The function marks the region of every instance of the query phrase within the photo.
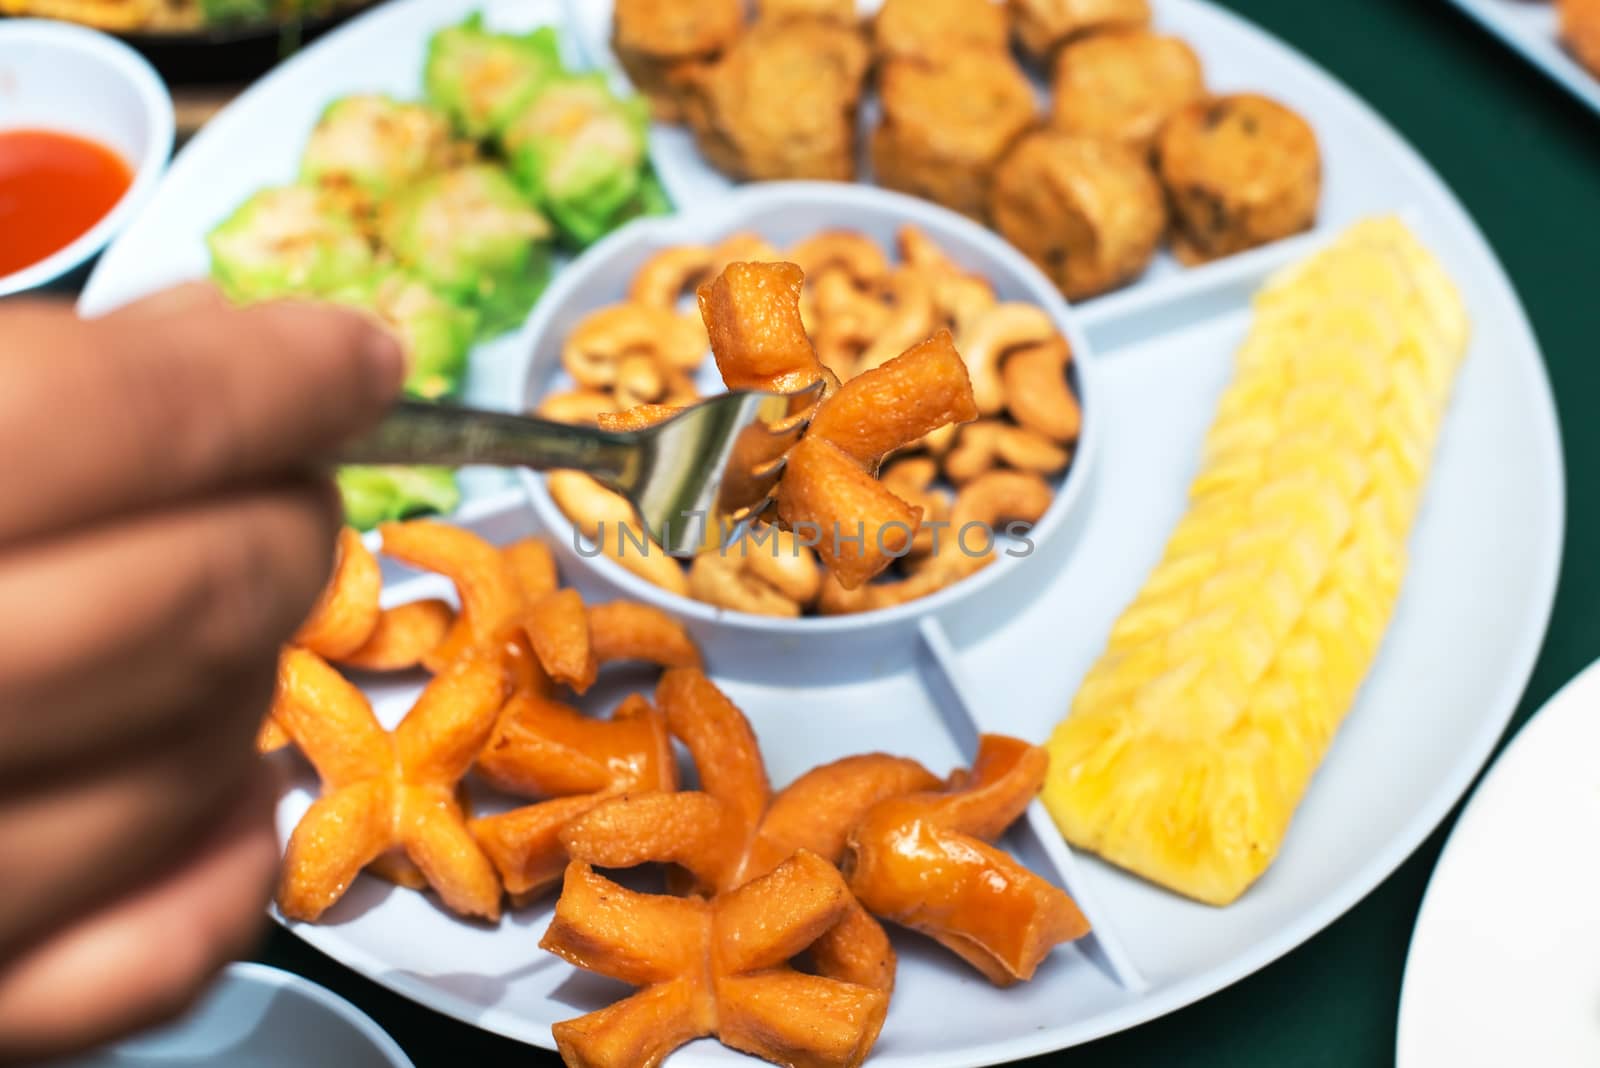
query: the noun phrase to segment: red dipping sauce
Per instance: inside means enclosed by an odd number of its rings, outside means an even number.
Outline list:
[[[41,129],[0,130],[0,277],[38,262],[70,244],[106,216],[132,182],[131,168],[118,154],[101,144],[69,134]]]

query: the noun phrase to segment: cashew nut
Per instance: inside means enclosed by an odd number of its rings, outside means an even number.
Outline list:
[[[1049,316],[1040,308],[1029,304],[1010,302],[999,304],[977,316],[958,336],[957,346],[968,366],[977,405],[981,414],[992,415],[1003,410],[1005,398],[1000,370],[1002,357],[1008,352],[1022,346],[1042,343],[1057,335],[1057,331]]]
[[[714,259],[708,274],[714,276],[722,272],[728,264],[735,262],[780,262],[785,260],[783,253],[759,234],[751,231],[742,231],[730,235],[713,248]]]
[[[958,532],[967,525],[977,523],[995,530],[1008,522],[1035,523],[1043,516],[1054,498],[1054,491],[1048,482],[1036,473],[995,469],[980,476],[959,490],[951,512],[951,526]]]
[[[825,270],[815,276],[813,290],[819,331],[863,345],[869,343],[887,327],[892,313],[890,307],[877,297],[856,287],[844,270]]]
[[[907,223],[899,229],[896,236],[897,249],[901,259],[905,264],[932,274],[962,274],[960,267],[920,228]]]
[[[756,615],[795,618],[801,614],[801,605],[746,569],[741,559],[718,552],[708,552],[698,555],[689,568],[688,579],[689,595],[697,600],[724,608]]]
[[[818,611],[825,615],[851,614],[888,608],[913,601],[937,592],[971,572],[944,564],[946,554],[942,553],[908,577],[897,581],[865,584],[853,590],[846,590],[831,574],[824,579],[818,601]]]
[[[616,407],[621,410],[658,402],[664,395],[666,387],[665,377],[661,369],[654,359],[641,353],[629,352],[617,362],[613,392]]]
[[[1006,426],[997,419],[983,419],[959,428],[953,445],[943,457],[943,470],[948,480],[959,486],[971,481],[995,466],[998,449],[998,439]]]
[[[974,275],[941,275],[933,279],[933,293],[936,313],[958,334],[974,325],[977,319],[996,305],[997,301],[993,288],[987,280]]]
[[[899,460],[884,469],[879,479],[897,496],[911,505],[922,509],[921,522],[913,539],[907,559],[916,559],[925,557],[934,551],[938,538],[938,524],[947,523],[950,513],[950,499],[948,494],[932,485],[938,473],[938,461],[928,456],[914,456]]]
[[[634,507],[627,499],[602,485],[587,474],[571,470],[557,470],[549,473],[546,479],[546,487],[557,507],[578,529],[587,539],[596,539],[603,528],[612,528],[636,522]]]
[[[704,331],[686,315],[634,303],[622,303],[598,309],[578,324],[563,347],[562,362],[568,373],[583,386],[595,389],[607,389],[615,384],[617,365],[625,355],[637,353],[654,357],[666,369],[692,370],[702,363],[707,351]]]
[[[883,288],[891,303],[888,318],[858,362],[856,374],[881,366],[932,334],[936,325],[932,286],[920,272],[902,267],[893,271]]]
[[[756,577],[802,607],[809,605],[817,596],[821,580],[821,572],[816,555],[810,547],[800,542],[795,533],[764,525],[753,525],[751,530],[740,541],[744,571]]]
[[[1007,409],[1018,423],[1055,442],[1068,443],[1076,441],[1081,428],[1081,407],[1067,380],[1066,369],[1072,357],[1066,339],[1058,336],[1050,341],[1016,350],[1005,358],[1000,368]]]
[[[543,398],[535,410],[535,415],[562,423],[594,425],[601,414],[611,412],[616,406],[611,394],[598,390],[580,389],[550,394]]]
[[[1005,426],[995,440],[995,451],[1004,465],[1011,468],[1046,475],[1057,474],[1066,467],[1071,458],[1071,453],[1035,430],[1020,426]]]
[[[840,268],[859,287],[868,288],[882,281],[889,269],[885,254],[874,240],[859,232],[844,230],[825,230],[795,244],[788,250],[787,258],[798,265],[808,277],[822,274],[826,270]]]
[[[663,249],[649,258],[634,276],[629,292],[629,299],[638,304],[670,311],[677,311],[681,300],[701,280],[709,275],[717,257],[715,250],[705,245],[686,245]]]

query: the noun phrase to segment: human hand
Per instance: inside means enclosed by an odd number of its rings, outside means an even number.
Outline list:
[[[0,1061],[40,1057],[96,1043],[181,1011],[220,965],[249,949],[258,932],[277,860],[269,785],[251,740],[271,699],[277,650],[306,615],[329,571],[340,515],[337,495],[315,459],[376,420],[400,387],[404,362],[395,340],[353,312],[304,305],[228,306],[210,287],[189,285],[86,323],[64,308],[22,304],[0,308],[0,480],[9,496],[0,514]]]

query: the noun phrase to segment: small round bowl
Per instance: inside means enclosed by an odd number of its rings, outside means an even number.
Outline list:
[[[132,48],[103,33],[67,23],[32,19],[0,20],[0,129],[41,128],[93,139],[118,153],[132,169],[132,183],[105,217],[74,241],[42,260],[0,278],[0,297],[37,288],[79,267],[99,252],[137,213],[154,192],[172,151],[175,115],[169,93],[153,67]]]
[[[297,975],[256,963],[243,962],[230,965],[198,1005],[177,1022],[59,1066],[63,1068],[196,1068],[207,1065],[297,1068],[414,1068],[402,1050],[376,1023],[343,998]]]
[[[870,186],[799,182],[750,185],[683,215],[637,221],[594,246],[559,275],[528,322],[520,341],[527,360],[522,406],[531,411],[546,393],[563,387],[560,349],[573,328],[593,310],[625,299],[630,280],[646,259],[663,248],[691,243],[712,244],[737,231],[755,231],[781,249],[824,229],[858,230],[892,251],[897,230],[908,223],[921,228],[958,263],[990,280],[1000,300],[1025,301],[1043,308],[1068,340],[1074,355],[1070,370],[1083,412],[1083,427],[1071,467],[1059,481],[1052,505],[1028,535],[1035,548],[1024,557],[1004,554],[975,574],[931,595],[894,607],[859,614],[781,619],[732,611],[670,593],[640,578],[607,557],[580,552],[573,525],[551,499],[542,475],[524,470],[522,480],[542,526],[553,533],[556,549],[570,570],[589,571],[609,593],[657,605],[683,619],[721,675],[773,683],[815,681],[816,656],[827,657],[830,679],[859,679],[897,670],[918,654],[922,621],[934,618],[979,631],[998,624],[1027,602],[1042,584],[1028,580],[1035,567],[1059,567],[1067,522],[1085,491],[1096,455],[1100,420],[1094,402],[1094,359],[1070,309],[1055,287],[1030,261],[993,232],[958,214],[925,201]]]

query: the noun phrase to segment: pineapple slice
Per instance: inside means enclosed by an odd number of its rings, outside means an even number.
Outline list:
[[[1442,269],[1397,219],[1358,223],[1326,251],[1272,279],[1255,300],[1255,319],[1210,432],[1185,514],[1146,584],[1112,629],[1107,645],[1048,744],[1052,761],[1042,798],[1067,840],[1159,884],[1209,904],[1226,905],[1243,893],[1275,857],[1294,811],[1374,657],[1401,587],[1407,540],[1455,373],[1465,352],[1469,327],[1462,303]]]

